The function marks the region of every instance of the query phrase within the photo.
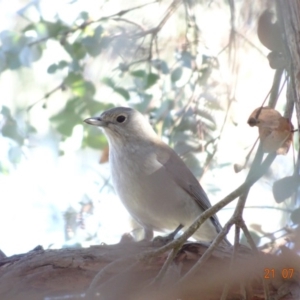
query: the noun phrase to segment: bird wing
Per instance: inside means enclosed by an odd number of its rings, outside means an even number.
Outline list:
[[[165,169],[176,183],[178,185],[190,195],[196,202],[203,211],[207,210],[211,205],[209,200],[205,192],[198,181],[193,174],[178,155],[177,156],[176,152],[167,145],[163,143],[158,144],[160,145],[156,145],[156,157],[158,162],[163,165]],[[216,215],[214,215],[210,218],[219,233],[222,227]]]

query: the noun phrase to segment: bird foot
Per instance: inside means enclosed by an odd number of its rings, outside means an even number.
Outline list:
[[[180,224],[174,231],[169,234],[165,236],[159,236],[155,237],[152,241],[153,246],[158,247],[164,246],[165,245],[174,240],[174,239],[177,234],[184,226]]]

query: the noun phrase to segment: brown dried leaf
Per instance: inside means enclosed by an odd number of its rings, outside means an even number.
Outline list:
[[[245,167],[245,165],[237,164],[237,163],[233,165],[234,169],[234,172],[237,173],[241,172]]]
[[[280,113],[277,111],[269,107],[259,107],[253,111],[248,120],[248,123],[251,127],[256,126],[262,126],[267,127],[271,129],[274,129],[278,127],[278,120],[282,117]]]
[[[282,145],[280,149],[277,150],[277,154],[287,154],[288,150],[293,141],[294,127],[290,120],[286,118],[284,118],[286,123],[286,127],[288,127],[284,130],[289,132],[289,134]],[[283,151],[279,151],[282,149],[283,149]]]
[[[109,158],[109,148],[107,145],[102,151],[99,163],[102,164],[108,162]]]
[[[279,154],[284,155],[287,153],[292,142],[293,136],[293,127],[291,123],[288,119],[281,117],[279,120],[279,124],[277,129],[272,130],[270,134],[263,139],[263,147],[264,151],[268,153],[276,151],[278,155]]]
[[[277,154],[286,154],[288,151],[292,141],[293,137],[293,126],[291,122],[286,118],[282,117],[279,112],[269,107],[260,107],[253,111],[248,120],[248,124],[251,126],[257,126],[259,129],[259,136],[262,143],[264,152],[270,153],[271,152],[277,152]]]

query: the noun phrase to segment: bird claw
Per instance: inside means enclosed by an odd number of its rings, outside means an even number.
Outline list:
[[[153,246],[158,247],[164,246],[165,245],[174,240],[174,239],[177,234],[184,226],[180,224],[174,231],[169,234],[165,236],[159,236],[155,237],[152,241]]]

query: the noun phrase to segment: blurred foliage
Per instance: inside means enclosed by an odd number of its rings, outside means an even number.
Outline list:
[[[82,123],[82,119],[96,114],[113,106],[114,103],[105,102],[100,99],[95,99],[95,93],[98,86],[99,79],[87,80],[85,76],[88,61],[104,53],[108,53],[118,42],[122,43],[127,38],[132,40],[136,50],[134,58],[128,49],[124,49],[122,59],[114,70],[122,80],[118,83],[114,76],[100,78],[100,83],[105,85],[120,96],[132,106],[144,113],[151,113],[153,123],[161,135],[165,136],[179,154],[185,154],[187,160],[197,174],[201,175],[201,169],[192,152],[203,152],[206,141],[213,138],[213,132],[218,128],[212,112],[222,108],[210,93],[210,85],[209,81],[212,70],[218,68],[217,59],[197,52],[190,46],[186,46],[191,42],[186,39],[186,44],[164,50],[164,40],[154,54],[154,40],[159,43],[158,36],[159,32],[162,28],[162,22],[150,32],[139,31],[128,23],[121,28],[125,35],[116,35],[117,26],[109,22],[118,20],[140,7],[138,6],[117,12],[109,17],[103,17],[93,21],[87,12],[81,11],[73,24],[66,24],[58,16],[56,22],[45,21],[41,15],[39,22],[29,22],[23,29],[16,31],[5,30],[0,33],[0,71],[4,73],[6,69],[17,70],[23,67],[31,67],[34,62],[43,58],[43,53],[49,40],[54,41],[60,45],[68,55],[69,59],[53,57],[53,63],[48,66],[47,72],[54,76],[58,72],[63,72],[67,74],[59,86],[45,95],[43,108],[47,110],[47,102],[53,93],[59,90],[71,92],[63,110],[51,116],[50,121],[63,140],[71,135],[75,126]],[[30,130],[21,130],[18,123],[7,107],[3,107],[1,113],[3,117],[1,128],[2,135],[15,141],[19,147],[23,145]],[[85,133],[82,143],[82,147],[103,148],[106,143],[105,139],[94,129],[89,126],[84,126]],[[162,59],[161,54],[174,52],[172,58]],[[166,17],[175,8],[176,0],[166,11]],[[36,104],[27,108],[28,112]],[[188,29],[193,31],[195,27]]]

